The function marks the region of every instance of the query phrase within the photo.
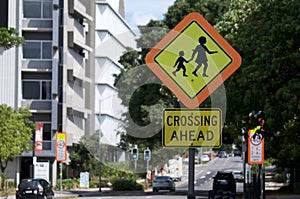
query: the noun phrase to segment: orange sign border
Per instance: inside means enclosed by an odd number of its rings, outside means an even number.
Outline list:
[[[56,134],[56,161],[59,162],[63,162],[67,160],[67,142],[66,144],[67,140],[67,136],[66,132],[57,132]],[[63,134],[65,136],[64,145],[64,159],[59,159],[57,158],[58,156],[58,136],[59,134]]]
[[[248,154],[248,164],[263,164],[264,162],[264,137],[261,141],[261,145],[262,149],[261,154],[262,152],[261,157],[261,161],[251,161],[251,156],[250,158],[251,154],[251,132],[249,129],[248,134],[248,150],[247,148]]]
[[[152,71],[182,102],[186,107],[191,108],[196,108],[215,90],[229,77],[239,68],[242,62],[241,56],[237,52],[208,22],[203,16],[196,12],[193,12],[189,14],[172,29],[167,35],[150,50],[146,56],[145,60],[147,65]],[[201,91],[200,91],[196,97],[192,99],[173,81],[169,75],[165,73],[163,69],[155,62],[155,58],[161,51],[163,49],[176,37],[193,21],[198,22],[205,31],[212,37],[215,42],[219,44],[232,60],[231,64],[230,64],[215,78]]]

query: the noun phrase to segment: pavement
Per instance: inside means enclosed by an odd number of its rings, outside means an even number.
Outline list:
[[[98,188],[91,188],[89,189],[76,189],[59,191],[55,191],[55,198],[58,199],[67,199],[71,198],[103,196],[141,196],[158,195],[162,194],[167,195],[187,195],[187,191],[165,192],[160,192],[156,193],[152,192],[152,189],[148,189],[144,191],[113,191],[109,188],[102,188],[100,193]],[[294,194],[276,193],[276,191],[272,192],[267,192],[266,195],[266,199],[300,199],[300,194]],[[198,193],[204,196],[197,196],[196,199],[202,199],[207,198],[207,194],[203,192]],[[0,197],[0,199],[15,199],[15,195],[10,195],[6,198],[7,197]],[[238,195],[237,199],[241,199],[243,197]]]

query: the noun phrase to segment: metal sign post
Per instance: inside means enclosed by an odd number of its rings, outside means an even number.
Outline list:
[[[240,67],[242,60],[240,56],[214,28],[199,13],[192,12],[181,21],[159,42],[148,52],[145,61],[149,68],[177,97],[187,108],[197,108],[215,90]],[[194,188],[194,169],[195,151],[194,147],[208,146],[213,147],[221,147],[221,122],[213,123],[205,123],[201,124],[201,118],[207,117],[205,121],[212,121],[210,120],[220,121],[221,111],[216,115],[212,115],[212,110],[208,115],[192,114],[186,116],[182,109],[179,115],[164,115],[166,120],[163,129],[162,141],[164,147],[189,147],[189,166],[188,199],[195,199]],[[202,57],[204,47],[206,51]],[[174,62],[177,66],[174,71]],[[182,69],[182,73],[177,73]],[[202,65],[204,66],[199,70]],[[208,65],[210,66],[207,70]]]
[[[189,163],[188,180],[188,195],[187,199],[195,199],[194,185],[194,181],[195,165],[195,148],[189,148]]]

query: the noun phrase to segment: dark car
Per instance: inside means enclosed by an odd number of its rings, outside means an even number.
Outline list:
[[[235,157],[237,156],[241,157],[241,151],[239,149],[235,149],[234,148],[233,153]]]
[[[226,151],[220,151],[218,155],[219,158],[227,158],[227,154]]]
[[[234,195],[236,194],[236,183],[233,175],[232,172],[217,172],[217,173],[214,178],[213,183],[213,191],[215,194],[219,194],[222,192],[224,193],[229,192]]]
[[[16,199],[54,199],[54,193],[52,187],[46,180],[42,179],[25,179],[27,180],[22,180],[18,186],[17,190],[16,191]]]
[[[169,176],[156,176],[154,180],[152,185],[153,191],[153,192],[157,192],[159,190],[166,190],[175,191],[175,183],[173,179]]]

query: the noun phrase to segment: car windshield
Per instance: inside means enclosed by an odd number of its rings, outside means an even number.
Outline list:
[[[158,181],[164,181],[171,180],[171,178],[166,176],[159,176],[158,178],[157,176],[155,180]]]
[[[233,174],[236,175],[242,175],[242,172],[238,171],[234,171]]]
[[[25,180],[27,181],[22,181],[19,186],[20,189],[26,189],[31,188],[29,189],[34,189],[38,188],[39,183],[37,182],[39,181],[31,180]]]
[[[232,176],[230,174],[226,173],[218,173],[217,176],[218,179],[230,179]]]

